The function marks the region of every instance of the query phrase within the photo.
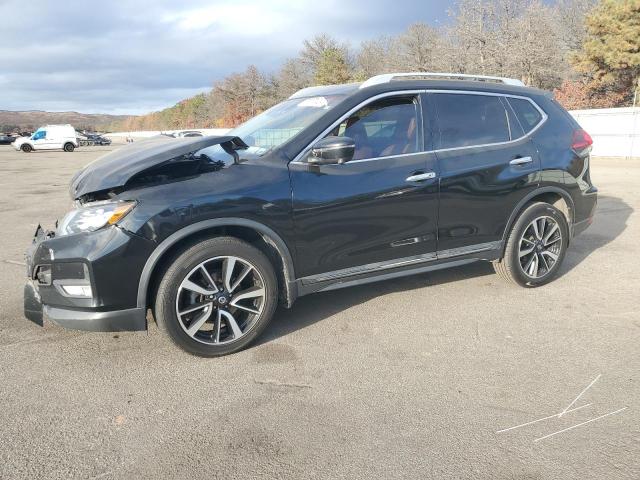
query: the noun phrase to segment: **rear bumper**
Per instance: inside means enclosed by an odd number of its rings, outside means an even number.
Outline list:
[[[145,308],[136,308],[121,310],[106,311],[82,310],[54,307],[43,304],[36,285],[32,281],[28,281],[24,288],[24,314],[26,318],[43,327],[45,318],[65,328],[78,330],[107,332],[122,331],[138,331],[147,329]]]
[[[591,217],[577,223],[574,223],[572,231],[572,236],[574,237],[585,231],[593,222],[593,217]]]
[[[598,189],[592,186],[588,191],[584,193],[579,197],[579,201],[575,206],[575,220],[572,227],[571,236],[574,237],[586,230],[593,222],[597,206],[598,196],[597,198]]]

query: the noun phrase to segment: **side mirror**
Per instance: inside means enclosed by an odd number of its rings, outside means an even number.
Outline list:
[[[352,160],[355,149],[355,141],[349,137],[345,137],[329,136],[317,142],[312,148],[308,157],[307,162],[312,165],[341,164]]]

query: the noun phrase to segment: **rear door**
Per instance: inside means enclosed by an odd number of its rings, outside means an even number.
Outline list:
[[[501,95],[481,92],[443,91],[429,93],[429,103],[436,115],[433,135],[440,173],[440,190],[438,240],[438,256],[442,258],[498,248],[510,216],[520,201],[539,184],[540,161],[535,147],[519,123],[505,97]]]

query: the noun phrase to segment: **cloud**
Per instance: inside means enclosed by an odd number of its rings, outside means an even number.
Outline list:
[[[2,66],[0,77],[0,109],[21,110],[33,109],[115,113],[142,113],[167,107],[186,97],[209,89],[215,80],[253,64],[266,71],[275,71],[283,60],[298,53],[304,39],[324,31],[356,47],[360,41],[380,35],[398,33],[415,21],[433,22],[446,17],[445,12],[451,1],[387,0],[332,0],[318,1],[246,0],[213,2],[204,0],[126,0],[88,4],[84,1],[9,0],[3,3],[3,11],[12,13],[0,30],[0,55]]]

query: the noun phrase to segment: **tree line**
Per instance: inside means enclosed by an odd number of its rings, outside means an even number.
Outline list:
[[[559,0],[551,5],[535,0],[459,0],[449,13],[450,19],[446,26],[435,27],[422,23],[412,24],[399,35],[377,37],[354,46],[322,33],[304,41],[298,56],[286,60],[275,73],[264,73],[251,64],[244,72],[232,74],[214,84],[210,92],[199,94],[164,110],[128,119],[111,125],[111,129],[132,130],[233,127],[284,99],[303,87],[361,81],[378,74],[403,71],[468,73],[518,78],[528,85],[554,91],[557,99],[568,109],[630,105],[640,74],[640,0]]]

